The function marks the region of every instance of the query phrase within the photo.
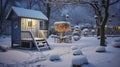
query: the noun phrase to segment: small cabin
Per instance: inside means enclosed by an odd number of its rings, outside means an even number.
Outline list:
[[[27,9],[16,7],[12,7],[9,12],[6,18],[8,20],[10,20],[12,25],[11,30],[12,31],[11,34],[11,39],[12,43],[11,46],[14,47],[23,47],[27,48],[29,46],[30,49],[37,45],[38,44],[42,43],[41,44],[42,46],[44,41],[45,43],[48,33],[48,31],[46,25],[47,27],[47,22],[45,22],[49,19],[40,11],[38,11]],[[37,42],[40,41],[42,42]]]

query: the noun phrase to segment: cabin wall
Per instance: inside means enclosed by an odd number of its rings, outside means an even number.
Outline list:
[[[46,30],[40,29],[40,22],[41,24],[40,20],[32,19],[25,18],[21,18],[21,31],[31,31],[34,36],[34,37],[45,38],[46,38],[48,34],[47,35],[48,31],[49,30]],[[32,22],[32,26],[30,28],[29,23],[31,20]]]
[[[31,31],[34,36],[34,37],[38,37],[38,33],[39,25],[40,20],[31,19],[25,18],[21,18],[21,31]],[[32,25],[30,26],[29,27],[29,22],[32,22]]]

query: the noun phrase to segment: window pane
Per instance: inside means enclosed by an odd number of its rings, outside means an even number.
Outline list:
[[[40,30],[43,30],[43,21],[40,21]]]
[[[46,26],[46,22],[42,21],[40,21],[40,30],[46,30],[47,29]]]
[[[28,21],[28,27],[32,27],[32,21]]]
[[[44,22],[44,30],[47,30],[46,22]]]

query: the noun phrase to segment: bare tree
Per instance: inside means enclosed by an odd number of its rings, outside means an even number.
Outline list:
[[[0,0],[1,5],[0,9],[1,7],[0,14],[0,34],[4,33],[3,32],[3,24],[5,17],[5,11],[9,2],[9,0],[6,0],[4,4],[3,5],[3,0]]]
[[[27,8],[29,9],[33,9],[32,8],[35,4],[36,6],[37,0],[28,0],[27,4]]]
[[[50,26],[49,28],[50,24],[49,26],[50,22],[51,12],[52,9],[51,9],[53,5],[57,4],[58,6],[58,4],[61,5],[64,0],[62,1],[60,2],[62,3],[59,2],[60,0],[37,0],[38,5],[41,11],[42,9],[44,10],[44,12],[42,13],[46,13],[44,14],[47,16],[48,20],[47,22],[46,20],[47,24],[46,26],[49,31],[50,31]],[[46,9],[43,9],[43,7],[45,7],[44,8]],[[47,33],[50,34],[50,33],[51,32]],[[42,5],[42,7],[40,6]]]
[[[109,9],[110,5],[116,4],[116,3],[120,1],[120,0],[113,0],[115,1],[111,0],[113,1],[107,0],[94,0],[87,2],[89,1],[84,1],[84,0],[79,3],[83,4],[87,4],[93,7],[94,10],[97,17],[96,16],[97,20],[96,18],[97,22],[96,23],[100,28],[100,45],[102,46],[106,46],[105,41],[105,26],[108,20],[109,16]]]

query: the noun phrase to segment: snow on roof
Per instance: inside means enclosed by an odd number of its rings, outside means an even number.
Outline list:
[[[12,7],[11,11],[12,10],[16,13],[17,16],[21,17],[32,18],[39,19],[48,20],[48,18],[40,11],[33,10],[27,9],[16,7]],[[7,19],[10,14],[11,10],[8,15],[7,17]]]
[[[66,24],[70,24],[70,22],[64,21],[58,21],[53,24],[60,24],[65,23]]]

